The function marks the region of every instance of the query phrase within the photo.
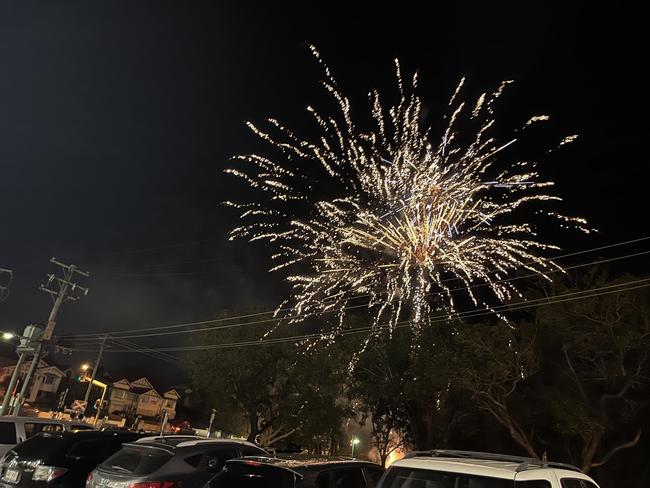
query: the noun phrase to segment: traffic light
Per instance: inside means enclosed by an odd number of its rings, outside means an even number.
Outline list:
[[[76,376],[76,381],[81,382],[83,381],[83,373],[82,375],[81,373]]]

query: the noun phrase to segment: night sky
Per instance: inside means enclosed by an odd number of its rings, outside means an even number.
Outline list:
[[[0,304],[0,330],[21,330],[24,324],[46,320],[51,299],[36,288],[53,268],[47,261],[53,256],[92,272],[87,299],[65,305],[58,320],[57,333],[115,331],[207,319],[225,308],[237,311],[272,308],[284,297],[280,277],[266,274],[268,252],[261,246],[227,241],[226,232],[236,221],[236,212],[222,206],[221,201],[248,199],[248,189],[237,180],[222,173],[232,155],[261,149],[242,121],[274,116],[293,127],[306,123],[305,105],[320,105],[325,97],[317,83],[321,74],[306,45],[316,44],[359,113],[365,113],[367,90],[376,87],[394,94],[393,58],[399,57],[406,71],[420,70],[421,93],[436,135],[442,111],[459,78],[467,75],[470,95],[495,87],[503,78],[517,81],[498,110],[520,121],[536,113],[551,114],[553,134],[580,134],[580,141],[550,159],[541,172],[556,181],[566,213],[585,216],[601,231],[596,237],[558,237],[567,250],[578,250],[648,235],[647,174],[647,25],[639,10],[586,3],[519,2],[520,7],[488,7],[489,2],[452,2],[425,10],[417,3],[368,3],[364,8],[331,2],[214,2],[110,1],[0,2],[0,266],[15,270],[11,296]],[[638,272],[648,265],[631,260],[623,271]],[[178,337],[148,344],[178,344],[186,339]],[[133,356],[110,356],[113,362],[137,361]],[[161,367],[154,360],[142,368]]]

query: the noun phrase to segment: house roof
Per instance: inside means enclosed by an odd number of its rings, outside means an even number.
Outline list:
[[[180,399],[180,396],[176,390],[173,389],[163,394],[165,395],[162,395],[166,398],[173,399],[177,400]]]
[[[61,376],[65,376],[65,374],[60,367],[55,365],[49,364],[45,361],[41,359],[38,364],[36,371],[39,373],[49,372],[50,373],[54,373]],[[0,367],[15,367],[18,360],[13,360],[4,357],[0,357]],[[30,361],[23,363],[22,368],[28,368]]]
[[[131,387],[129,381],[124,378],[114,383],[113,382],[113,387],[117,387],[118,389],[129,390]]]
[[[147,378],[143,377],[131,382],[131,387],[136,388],[152,389],[154,388]]]
[[[141,393],[141,395],[146,396],[154,396],[158,398],[162,398],[158,392],[154,389],[150,389],[143,393]]]
[[[145,376],[131,382],[125,378],[124,378],[112,383],[112,387],[119,389],[133,392],[134,394],[148,396],[154,396],[161,399],[164,398],[175,400],[179,400],[181,397],[179,393],[174,389],[168,391],[161,395],[156,388],[154,388],[150,381]]]
[[[41,374],[49,373],[50,374],[54,374],[58,376],[63,377],[65,376],[65,374],[61,369],[56,366],[44,366],[46,367],[42,367],[38,368],[37,372]]]

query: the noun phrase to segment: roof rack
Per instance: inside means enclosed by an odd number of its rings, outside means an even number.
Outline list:
[[[582,472],[578,467],[568,464],[556,462],[551,462],[533,458],[500,454],[471,451],[436,449],[425,451],[414,451],[407,454],[405,458],[426,457],[443,457],[466,458],[499,461],[518,463],[519,465],[516,469],[517,472],[525,471],[531,469],[537,469],[550,467],[569,470],[578,472]]]

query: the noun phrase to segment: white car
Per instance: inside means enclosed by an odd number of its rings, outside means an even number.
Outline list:
[[[377,488],[598,488],[597,484],[588,476],[584,474],[576,467],[565,464],[544,461],[536,459],[467,451],[434,450],[430,451],[409,453],[406,458],[396,462],[388,469]]]

